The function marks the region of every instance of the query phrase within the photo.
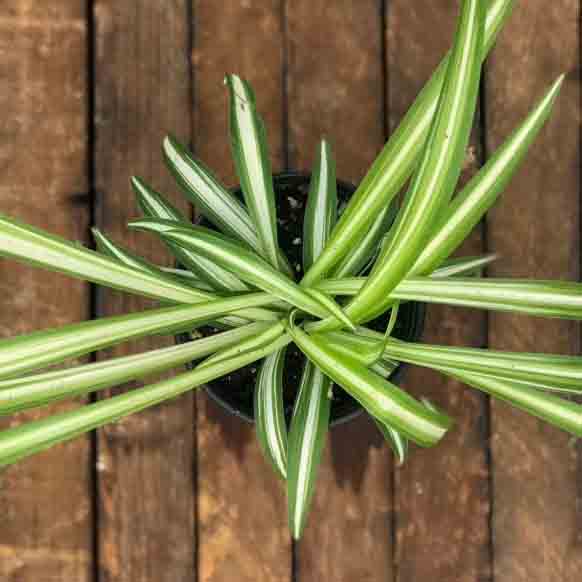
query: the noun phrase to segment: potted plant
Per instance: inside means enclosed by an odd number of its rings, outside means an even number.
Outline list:
[[[549,115],[562,83],[561,76],[473,179],[454,196],[477,100],[481,65],[510,11],[511,0],[464,1],[453,47],[355,191],[337,180],[330,146],[322,140],[311,176],[295,175],[272,177],[264,129],[250,85],[235,75],[228,75],[232,148],[240,183],[240,196],[224,188],[211,172],[172,137],[164,141],[164,158],[179,185],[206,222],[192,224],[142,179],[131,179],[143,216],[129,225],[159,236],[176,258],[175,268],[157,267],[95,230],[96,252],[1,215],[0,219],[0,255],[157,300],[160,308],[32,333],[0,342],[0,413],[5,415],[83,395],[193,362],[189,371],[144,387],[0,432],[0,465],[5,465],[193,389],[213,383],[214,397],[233,397],[239,412],[254,417],[258,439],[269,463],[287,483],[290,532],[298,539],[304,526],[330,419],[348,417],[359,407],[370,414],[402,463],[412,442],[427,448],[436,444],[452,426],[450,418],[427,401],[418,401],[396,384],[395,374],[402,362],[429,367],[524,410],[579,437],[582,433],[582,409],[567,396],[581,393],[582,363],[579,357],[425,345],[417,342],[423,303],[439,303],[570,319],[582,319],[582,287],[579,283],[483,278],[481,272],[494,256],[450,258],[453,252],[499,197]],[[151,334],[187,335],[187,341],[141,354],[62,369],[44,368],[115,344]],[[279,224],[276,207],[289,203],[295,212],[301,206],[302,188],[307,190],[304,219]],[[241,372],[235,382],[215,383],[248,366],[256,366],[256,378]],[[395,201],[410,177],[401,209]]]

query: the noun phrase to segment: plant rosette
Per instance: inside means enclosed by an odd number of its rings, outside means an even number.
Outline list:
[[[410,452],[409,444],[434,447],[452,427],[452,419],[428,401],[418,399],[392,381],[394,369],[402,363],[432,368],[580,438],[582,431],[582,407],[570,398],[582,394],[582,357],[428,345],[400,333],[411,305],[434,303],[572,320],[582,320],[582,284],[575,282],[486,278],[482,270],[495,256],[452,257],[453,253],[503,192],[550,115],[564,78],[560,76],[466,186],[457,188],[476,107],[482,63],[511,12],[513,0],[463,0],[453,45],[348,201],[343,199],[330,145],[324,140],[318,146],[307,190],[301,235],[289,242],[277,209],[286,199],[271,172],[265,129],[250,84],[235,75],[227,75],[231,144],[242,195],[238,198],[172,136],[163,140],[164,159],[181,190],[208,224],[193,224],[161,194],[136,176],[131,181],[142,216],[128,225],[160,238],[181,268],[157,266],[94,229],[96,252],[0,214],[0,255],[111,288],[159,300],[158,308],[36,332],[0,341],[0,413],[7,415],[95,392],[172,369],[180,372],[174,377],[9,428],[0,433],[0,465],[7,465],[97,428],[226,377],[252,364],[258,370],[251,386],[256,433],[266,460],[287,485],[289,528],[298,539],[305,525],[336,396],[344,393],[371,416],[401,464]],[[152,335],[174,336],[188,332],[194,341],[119,358],[59,369],[52,366],[124,342]],[[302,355],[288,366],[286,362],[293,349]],[[402,191],[403,204],[396,212],[395,201]]]

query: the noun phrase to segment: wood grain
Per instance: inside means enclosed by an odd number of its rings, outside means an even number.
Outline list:
[[[517,9],[491,60],[487,85],[487,137],[490,152],[499,145],[554,79],[563,71],[569,74],[551,119],[534,146],[524,167],[513,181],[488,221],[490,249],[502,254],[502,258],[492,271],[495,275],[576,280],[579,276],[580,262],[579,234],[580,192],[580,129],[579,30],[580,3],[576,0],[559,0],[550,4],[533,0]],[[494,578],[498,582],[575,582],[582,571],[582,524],[577,506],[577,450],[568,435],[499,403],[492,403],[492,449],[494,496],[493,532],[495,564]],[[579,329],[574,323],[495,314],[490,318],[490,344],[497,349],[573,353],[579,351]]]
[[[84,4],[74,0],[57,0],[47,4],[29,1],[0,2],[0,154],[0,211],[68,238],[85,240],[89,215],[86,129],[87,109],[86,51],[87,23]],[[81,438],[7,468],[0,476],[0,578],[7,582],[58,580],[88,581],[92,579],[92,544],[91,479],[88,438]],[[89,315],[89,285],[2,259],[0,263],[0,334],[5,337],[82,320]],[[3,428],[47,415],[47,410],[29,412],[1,422]],[[49,413],[79,405],[67,403],[51,408]]]
[[[198,401],[197,433],[198,441],[198,517],[199,555],[198,574],[200,582],[262,581],[269,582],[287,582],[291,576],[291,547],[286,524],[284,488],[263,459],[252,427],[228,415],[211,402],[205,394],[200,394]],[[219,11],[213,0],[195,0],[193,14],[194,49],[192,58],[195,86],[194,150],[229,186],[237,183],[231,159],[227,123],[227,98],[222,79],[226,73],[236,73],[249,80],[256,90],[258,107],[265,120],[274,171],[281,170],[284,164],[283,147],[283,101],[282,86],[283,52],[281,2],[274,0],[222,3]]]
[[[186,0],[159,2],[117,2],[98,0],[94,3],[95,41],[95,112],[94,116],[95,146],[94,166],[97,195],[96,223],[117,241],[125,243],[155,261],[169,263],[170,259],[153,237],[129,235],[125,223],[138,214],[128,180],[131,174],[138,174],[166,193],[185,211],[186,205],[164,169],[160,149],[163,136],[171,131],[187,142],[190,135],[190,75],[188,63],[189,14]],[[179,399],[107,427],[98,433],[98,538],[100,581],[135,582],[186,581],[195,577],[194,495],[193,466],[195,461],[193,395],[185,395]],[[138,311],[151,304],[139,298],[104,291],[98,295],[100,316]],[[147,340],[136,344],[140,351],[161,345],[159,340]],[[128,353],[127,347],[107,351],[103,358]]]
[[[288,99],[290,162],[291,168],[310,170],[318,141],[325,136],[331,143],[337,163],[337,177],[357,184],[384,144],[384,79],[382,47],[382,1],[371,0],[355,3],[345,0],[333,3],[317,0],[289,2],[287,26],[289,62],[288,73]],[[363,418],[331,430],[322,462],[311,512],[303,538],[297,547],[297,580],[304,582],[319,580],[389,580],[392,574],[391,513],[391,454],[371,421]]]
[[[397,581],[404,582],[427,580],[466,582],[488,579],[490,575],[489,530],[489,496],[486,445],[486,403],[482,396],[453,381],[424,369],[413,367],[408,370],[405,385],[414,395],[426,397],[451,415],[456,421],[448,436],[432,450],[415,450],[403,467],[396,470],[396,549],[395,554]],[[388,4],[388,85],[390,126],[394,128],[451,44],[456,26],[459,3],[445,0],[411,2],[396,0]],[[482,346],[486,338],[485,316],[480,312],[430,305],[423,340],[430,343],[470,346]],[[461,183],[473,174],[480,162],[479,124],[477,119],[468,151]],[[482,228],[478,227],[459,250],[458,255],[475,255],[483,252]]]

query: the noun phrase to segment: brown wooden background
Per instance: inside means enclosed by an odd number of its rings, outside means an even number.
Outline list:
[[[185,397],[18,464],[0,474],[0,579],[4,581],[139,582],[143,581],[404,582],[573,582],[582,580],[582,448],[559,431],[419,369],[409,376],[408,385],[448,409],[458,419],[456,427],[435,452],[417,451],[400,470],[368,421],[358,421],[334,430],[324,460],[314,508],[304,540],[293,546],[287,534],[283,489],[260,458],[251,428],[228,418],[202,395]],[[140,174],[180,200],[161,163],[160,142],[165,132],[175,132],[231,185],[235,180],[229,154],[223,73],[236,71],[253,82],[267,123],[275,169],[308,168],[319,136],[326,134],[334,144],[340,178],[358,181],[450,43],[458,2],[447,0],[0,0],[0,210],[67,237],[89,243],[88,226],[95,224],[160,261],[164,256],[149,238],[135,239],[124,230],[124,222],[137,214],[127,181],[130,174]],[[497,251],[502,256],[493,274],[579,279],[580,263],[580,0],[522,0],[486,66],[479,117],[467,163],[468,175],[489,155],[560,72],[569,73],[554,115],[504,199],[466,245],[465,252]],[[0,262],[0,333],[5,336],[138,308],[142,301],[4,261]],[[425,338],[443,343],[579,353],[579,329],[575,324],[455,309],[431,308]]]

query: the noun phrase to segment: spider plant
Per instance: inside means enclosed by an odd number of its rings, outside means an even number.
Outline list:
[[[243,194],[241,201],[173,137],[164,139],[164,160],[184,194],[213,228],[193,224],[146,182],[134,176],[132,184],[142,216],[128,225],[159,237],[174,256],[179,268],[156,266],[95,230],[96,252],[1,215],[0,219],[0,252],[3,256],[112,288],[159,300],[159,308],[41,331],[0,341],[0,413],[6,415],[87,394],[197,361],[194,369],[137,389],[9,428],[0,434],[0,462],[3,466],[201,386],[251,363],[262,360],[254,391],[256,434],[266,458],[287,485],[289,524],[293,536],[299,538],[304,527],[329,423],[332,388],[347,391],[372,416],[400,462],[404,462],[411,442],[424,448],[437,444],[451,427],[451,420],[428,401],[418,400],[390,380],[394,367],[403,362],[434,369],[555,425],[578,438],[582,433],[582,411],[569,397],[582,392],[582,359],[571,355],[524,354],[406,342],[392,337],[401,302],[416,301],[506,311],[545,317],[582,320],[582,287],[579,283],[483,278],[480,273],[494,256],[449,258],[497,199],[548,118],[563,80],[560,76],[522,122],[466,186],[455,193],[475,111],[482,63],[512,9],[512,0],[464,0],[452,48],[416,100],[338,217],[335,166],[330,145],[323,140],[317,150],[305,214],[303,240],[303,278],[299,281],[279,244],[274,189],[264,128],[250,84],[232,74],[225,81],[229,95],[232,150]],[[138,337],[187,333],[210,324],[217,330],[214,334],[142,354],[62,368],[53,365]],[[283,407],[283,371],[286,348],[293,342],[305,356],[291,421],[287,423]],[[394,220],[386,220],[397,196],[409,180],[402,206]],[[387,322],[384,333],[372,330],[368,323],[383,313]]]

